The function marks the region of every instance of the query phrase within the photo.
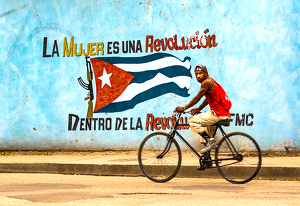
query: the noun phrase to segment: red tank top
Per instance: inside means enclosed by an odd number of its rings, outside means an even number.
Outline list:
[[[216,82],[212,78],[208,78],[213,81],[214,85],[214,90],[212,91],[207,91],[205,95],[206,98],[210,107],[215,113],[218,116],[231,116],[229,110],[231,107],[231,102],[229,98],[222,87],[221,86],[221,85]]]

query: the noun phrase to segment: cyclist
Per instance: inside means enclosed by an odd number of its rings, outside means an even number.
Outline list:
[[[180,106],[176,107],[175,111],[182,112],[187,109],[191,108],[199,102],[204,95],[205,97],[203,103],[198,107],[191,110],[192,114],[194,113],[199,113],[194,115],[189,119],[189,124],[192,132],[200,134],[200,142],[206,145],[205,148],[200,151],[201,153],[205,153],[209,151],[218,147],[217,143],[212,137],[215,130],[216,126],[211,126],[223,119],[230,119],[230,114],[229,110],[231,107],[231,102],[227,95],[221,86],[213,78],[209,77],[206,66],[202,64],[199,64],[194,67],[195,76],[198,82],[201,83],[201,87],[199,91],[195,97],[187,104],[183,107]],[[199,112],[208,105],[210,106],[210,110],[200,114]]]

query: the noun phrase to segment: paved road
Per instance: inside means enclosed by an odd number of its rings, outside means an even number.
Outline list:
[[[176,178],[167,183],[160,184],[152,182],[144,177],[115,177],[72,175],[48,174],[20,174],[16,173],[12,174],[2,173],[0,176],[0,205],[26,205],[73,205],[152,205],[190,205],[194,204],[201,205],[207,204],[216,205],[299,205],[300,195],[300,181],[274,181],[256,180],[243,185],[234,185],[222,179],[188,178]]]

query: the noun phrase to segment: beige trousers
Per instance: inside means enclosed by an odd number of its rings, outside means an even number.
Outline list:
[[[223,119],[231,119],[229,118],[231,117],[227,116],[218,117],[213,110],[210,109],[209,111],[192,116],[189,120],[189,122],[190,128],[193,133],[201,133],[205,131],[211,138],[216,128],[216,126],[210,126],[212,125]],[[206,143],[205,139],[201,136],[200,137],[200,142],[202,143]]]

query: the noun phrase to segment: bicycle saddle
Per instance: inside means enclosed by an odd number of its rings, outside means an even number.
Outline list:
[[[214,125],[219,126],[230,126],[230,119],[223,119],[225,120],[220,120],[220,121],[214,124]]]

